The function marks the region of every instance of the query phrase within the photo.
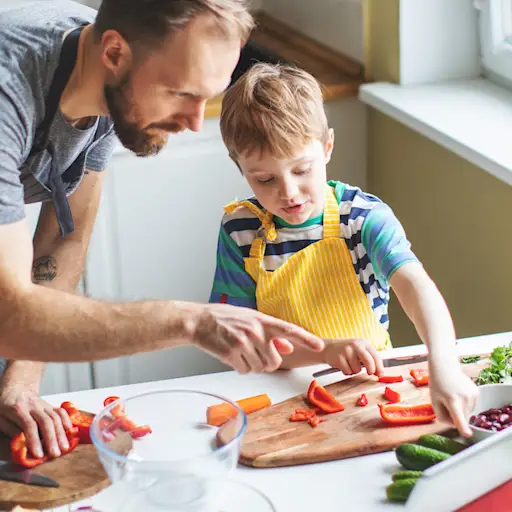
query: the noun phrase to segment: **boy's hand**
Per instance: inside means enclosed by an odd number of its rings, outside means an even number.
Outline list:
[[[468,376],[464,374],[458,363],[451,365],[443,365],[438,367],[434,364],[429,364],[429,383],[433,407],[440,420],[449,420],[451,419],[463,437],[471,437],[472,432],[469,426],[469,417],[474,408],[478,393],[478,388]]]
[[[210,304],[202,307],[195,321],[193,340],[196,345],[213,355],[239,372],[243,374],[250,372],[271,372],[277,370],[283,362],[280,353],[284,354],[292,352],[293,346],[304,348],[318,352],[323,350],[325,345],[322,339],[297,326],[264,314],[252,309],[222,304]]]
[[[368,375],[379,375],[383,373],[384,369],[381,357],[377,350],[365,339],[346,339],[344,340],[329,340],[326,348],[324,351],[324,361],[331,366],[339,369],[346,375],[358,374],[364,365]]]

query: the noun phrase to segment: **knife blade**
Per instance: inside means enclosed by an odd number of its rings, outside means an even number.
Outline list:
[[[393,367],[416,363],[423,362],[428,360],[428,354],[421,354],[423,355],[407,356],[385,359],[382,361],[385,368]],[[332,367],[314,373],[312,376],[316,378],[342,371],[337,368]]]
[[[30,485],[45,487],[57,488],[59,487],[59,483],[51,478],[42,474],[15,464],[9,461],[0,461],[0,480],[2,480]]]

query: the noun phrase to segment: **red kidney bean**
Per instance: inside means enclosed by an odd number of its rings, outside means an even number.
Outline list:
[[[499,408],[492,408],[470,417],[470,424],[471,424],[477,427],[489,430],[496,432],[512,426],[512,404]]]

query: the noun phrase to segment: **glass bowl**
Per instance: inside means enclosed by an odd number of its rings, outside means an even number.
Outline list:
[[[165,496],[157,499],[165,502],[165,510],[190,512],[208,510],[205,505],[213,500],[217,489],[209,483],[212,478],[229,478],[236,467],[239,456],[241,441],[247,427],[247,416],[236,403],[221,396],[193,390],[164,390],[148,392],[113,402],[95,416],[91,429],[91,438],[100,459],[121,503],[129,503],[152,496]],[[212,426],[207,421],[207,412],[212,405],[224,412],[220,426]],[[134,426],[148,425],[152,432],[137,438],[138,430],[133,430]],[[140,510],[149,511],[149,506]]]
[[[169,510],[191,512],[278,512],[270,499],[257,489],[245,483],[231,479],[212,478],[202,480],[201,484],[203,492],[194,503],[188,503],[180,507],[169,508],[169,503],[173,501],[174,491],[173,485],[161,484],[138,494],[135,499],[125,499],[118,510],[124,512],[168,512]]]

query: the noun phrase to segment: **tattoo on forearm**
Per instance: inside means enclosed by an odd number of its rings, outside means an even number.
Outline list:
[[[57,265],[55,259],[49,256],[43,256],[34,261],[32,269],[32,279],[34,283],[42,281],[52,281],[57,275]]]

